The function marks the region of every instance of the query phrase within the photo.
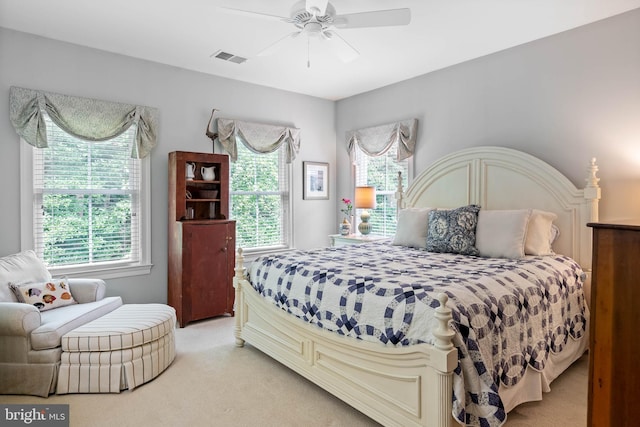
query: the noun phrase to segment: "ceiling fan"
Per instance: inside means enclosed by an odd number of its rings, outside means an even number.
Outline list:
[[[330,50],[344,62],[348,62],[360,56],[358,50],[345,40],[335,29],[345,29],[375,27],[409,25],[411,18],[411,11],[407,8],[372,11],[338,15],[333,5],[326,0],[300,0],[293,5],[289,17],[285,17],[257,12],[228,8],[223,9],[235,13],[280,21],[295,26],[295,30],[268,46],[258,53],[258,57],[269,55],[280,49],[287,40],[298,38],[301,35],[306,35],[308,39],[317,38],[329,44]],[[307,64],[309,68],[310,63],[308,58]]]

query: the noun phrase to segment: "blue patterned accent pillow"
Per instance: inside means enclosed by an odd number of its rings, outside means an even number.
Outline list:
[[[427,251],[479,256],[479,250],[475,247],[476,233],[476,228],[478,220],[478,213],[481,207],[477,205],[469,205],[464,207],[448,210],[433,210],[429,214],[427,242],[426,247]]]

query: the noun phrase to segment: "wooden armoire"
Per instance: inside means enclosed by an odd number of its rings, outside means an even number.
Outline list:
[[[169,153],[168,164],[169,181],[168,258],[168,304],[175,308],[179,325],[183,327],[192,321],[228,314],[233,315],[234,291],[232,282],[234,273],[235,253],[235,221],[229,220],[229,160],[228,155],[176,151]]]
[[[640,340],[636,337],[640,321],[640,221],[623,221],[625,222],[593,223],[587,224],[593,228],[593,274],[591,294],[590,351],[588,405],[587,420],[590,427],[614,427],[637,426],[640,419],[640,407],[637,396],[640,391],[640,374],[636,366],[640,352]]]

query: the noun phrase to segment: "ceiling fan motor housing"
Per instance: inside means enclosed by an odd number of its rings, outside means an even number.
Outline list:
[[[292,22],[301,28],[308,22],[313,20],[328,25],[332,23],[336,13],[335,8],[328,2],[324,15],[319,15],[319,11],[316,7],[309,10],[306,9],[306,1],[302,0],[294,4],[291,9],[290,16]]]

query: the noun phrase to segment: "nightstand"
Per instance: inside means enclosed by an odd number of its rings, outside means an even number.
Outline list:
[[[335,234],[333,235],[329,235],[331,247],[338,247],[350,245],[354,245],[382,240],[388,237],[377,235],[369,235],[365,236],[360,234],[352,234],[344,236],[339,234]]]

